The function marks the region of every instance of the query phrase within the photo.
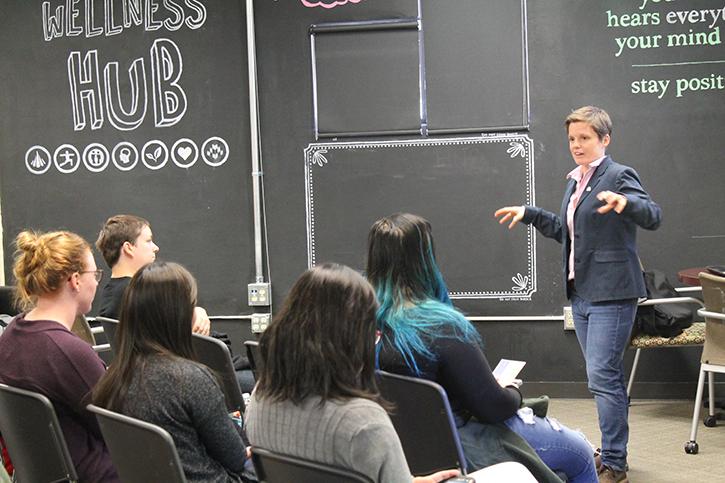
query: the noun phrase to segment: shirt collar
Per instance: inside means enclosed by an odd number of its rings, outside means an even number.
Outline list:
[[[566,179],[574,179],[578,184],[584,176],[581,170],[581,166],[577,166],[567,174]],[[598,167],[603,161],[606,157],[606,154],[589,164],[590,169]]]

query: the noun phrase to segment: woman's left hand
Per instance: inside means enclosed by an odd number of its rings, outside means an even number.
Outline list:
[[[621,214],[627,205],[627,198],[620,194],[609,191],[601,191],[596,195],[597,199],[605,203],[602,207],[598,208],[597,213],[604,214],[614,209],[617,214]]]

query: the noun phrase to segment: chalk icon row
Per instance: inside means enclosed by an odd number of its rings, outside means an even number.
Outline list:
[[[69,174],[75,172],[82,164],[90,171],[96,173],[102,172],[112,163],[119,171],[129,171],[137,167],[139,160],[148,169],[159,170],[167,164],[170,158],[176,166],[187,169],[194,165],[200,157],[208,166],[217,167],[223,165],[229,157],[229,147],[226,141],[220,137],[214,136],[205,140],[200,149],[193,140],[186,138],[179,139],[169,149],[163,141],[151,140],[145,143],[139,152],[135,145],[126,141],[119,142],[110,152],[102,143],[90,143],[84,148],[82,153],[72,144],[63,144],[57,147],[52,155],[48,149],[40,145],[35,145],[26,150],[25,161],[27,169],[32,173],[38,175],[46,173],[53,164],[60,173]]]

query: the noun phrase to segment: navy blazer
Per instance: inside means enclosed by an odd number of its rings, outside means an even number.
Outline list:
[[[594,173],[576,208],[574,216],[575,251],[574,256],[576,290],[578,295],[589,302],[596,302],[646,297],[645,287],[636,247],[636,226],[651,230],[657,229],[661,222],[661,209],[650,197],[641,184],[635,169],[616,163],[607,155]],[[563,245],[563,270],[564,284],[567,288],[567,298],[572,297],[567,283],[570,242],[566,218],[567,206],[576,186],[574,179],[569,179],[562,203],[560,215],[532,206],[526,206],[523,222],[534,226],[544,236],[555,239]],[[596,194],[607,190],[623,195],[628,199],[622,214],[618,214],[613,210],[603,215],[596,211],[604,204],[596,198]]]

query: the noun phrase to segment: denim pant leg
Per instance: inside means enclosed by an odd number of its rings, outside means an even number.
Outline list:
[[[637,304],[636,299],[601,302],[589,302],[574,294],[572,298],[572,307],[576,332],[586,363],[589,390],[594,396],[598,412],[600,429],[602,436],[602,462],[616,470],[624,470],[626,466],[628,434],[628,402],[623,364],[623,356],[629,342]]]
[[[533,417],[533,424],[528,424],[516,414],[504,422],[508,427],[526,440],[548,467],[557,472],[565,473],[568,483],[590,483],[598,481],[593,455],[592,447],[581,432],[570,429],[549,418]]]

